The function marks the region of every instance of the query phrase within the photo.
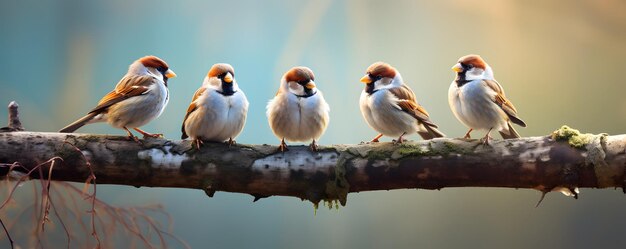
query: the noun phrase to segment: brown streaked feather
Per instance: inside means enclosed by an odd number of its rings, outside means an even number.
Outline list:
[[[168,70],[169,68],[168,64],[166,62],[159,58],[155,56],[151,55],[140,58],[139,61],[146,67],[158,68],[160,67],[164,69],[164,70]]]
[[[388,91],[400,100],[396,104],[405,112],[417,119],[421,123],[425,125],[430,126],[437,128],[438,126],[431,121],[430,121],[428,112],[421,106],[417,102],[414,94],[410,88],[409,89],[405,84],[400,87],[390,88]]]
[[[517,115],[517,111],[513,104],[506,98],[504,91],[501,86],[497,81],[493,80],[488,80],[486,79],[482,81],[485,83],[486,87],[487,86],[497,93],[493,100],[507,115],[512,122],[526,128],[526,125],[524,121],[520,119]]]
[[[483,69],[483,70],[486,69],[486,63],[479,55],[471,54],[469,55],[467,55],[460,58],[458,62],[464,64],[468,65],[472,65],[475,67]]]
[[[295,67],[293,68],[292,68],[286,73],[284,77],[286,82],[292,82],[310,81],[308,80],[314,81],[315,77],[311,69],[310,69],[306,67]]]
[[[107,94],[101,99],[96,107],[92,109],[89,113],[98,113],[106,111],[108,107],[119,102],[132,97],[141,95],[147,93],[150,85],[155,83],[158,81],[155,77],[148,75],[139,76],[135,75],[126,76],[120,80],[115,89]]]
[[[181,139],[186,139],[188,136],[185,130],[185,123],[189,115],[197,109],[198,107],[195,102],[207,89],[205,87],[201,87],[195,92],[191,102],[188,108],[181,127],[182,134]]]
[[[219,63],[213,65],[207,74],[208,77],[216,77],[222,74],[229,72],[234,76],[234,69],[231,65],[223,63]]]
[[[366,73],[371,75],[373,76],[377,76],[389,78],[394,78],[396,75],[396,69],[394,68],[390,65],[384,62],[376,62],[371,65],[367,69]]]

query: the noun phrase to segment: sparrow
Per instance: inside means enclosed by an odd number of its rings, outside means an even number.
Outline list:
[[[464,138],[470,138],[470,134],[474,129],[487,130],[487,134],[483,138],[485,146],[489,144],[490,132],[494,129],[498,131],[504,139],[517,138],[521,137],[512,126],[511,122],[526,128],[526,123],[518,116],[517,111],[513,104],[506,97],[503,88],[494,78],[494,74],[492,68],[478,55],[471,54],[461,57],[452,69],[456,74],[456,79],[451,83],[448,94],[449,105],[456,118],[469,128],[469,131],[465,134]]]
[[[181,139],[192,138],[198,150],[203,140],[221,142],[228,140],[229,146],[235,143],[234,139],[240,134],[243,129],[246,119],[249,103],[243,91],[239,88],[234,76],[234,70],[232,66],[228,64],[220,63],[212,66],[205,77],[201,87],[195,93],[191,103],[188,108],[181,128],[182,132]]]
[[[429,139],[446,136],[438,130],[438,126],[430,120],[428,112],[422,106],[418,104],[414,93],[404,82],[400,74],[395,68],[388,64],[383,62],[375,62],[367,68],[366,75],[359,80],[365,84],[365,88],[362,92],[360,98],[360,109],[363,116],[370,127],[380,133],[370,142],[379,142],[380,137],[384,136],[398,137],[395,143],[402,143],[404,135],[417,132],[423,139]]]
[[[138,128],[148,123],[161,115],[169,100],[168,79],[176,77],[176,75],[169,67],[165,61],[155,56],[145,56],[133,62],[129,67],[128,71],[117,84],[114,90],[105,95],[98,103],[96,107],[89,111],[87,115],[68,125],[59,131],[63,133],[70,133],[87,124],[101,122],[106,122],[116,128],[124,129],[127,133],[129,138],[139,143],[138,138],[133,135],[129,129],[132,128],[146,137],[161,137],[163,134],[152,134],[144,131]]]
[[[292,141],[305,141],[312,140],[309,148],[313,151],[317,151],[318,147],[316,141],[325,131],[329,122],[329,113],[330,109],[321,92],[316,88],[315,77],[311,69],[304,67],[293,67],[283,75],[280,83],[280,87],[275,97],[268,103],[266,112],[270,126],[273,132],[281,141],[279,148],[280,152],[288,150],[285,140]]]

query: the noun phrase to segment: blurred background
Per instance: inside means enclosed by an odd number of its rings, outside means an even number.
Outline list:
[[[253,144],[277,144],[265,118],[265,105],[278,89],[280,76],[292,66],[305,65],[315,71],[317,84],[331,106],[331,123],[320,144],[360,143],[377,135],[363,121],[357,104],[363,86],[358,80],[372,62],[382,60],[396,67],[436,123],[448,136],[461,137],[467,129],[454,118],[448,107],[447,90],[455,74],[449,69],[461,55],[479,53],[493,68],[497,78],[529,127],[517,129],[524,137],[545,135],[565,124],[586,132],[618,134],[626,133],[626,99],[624,95],[624,72],[626,68],[626,2],[617,0],[595,1],[345,1],[320,0],[300,1],[91,1],[3,0],[0,4],[0,105],[18,100],[22,121],[28,131],[55,131],[85,114],[117,83],[133,60],[152,53],[167,61],[179,77],[170,81],[170,102],[162,117],[144,127],[146,131],[164,133],[167,139],[179,139],[181,123],[191,97],[212,64],[226,61],[234,66],[238,83],[251,102],[246,128],[236,141]],[[541,193],[531,190],[473,188],[430,190],[400,190],[349,194],[347,206],[336,210],[319,209],[314,216],[313,205],[295,198],[275,197],[252,203],[252,196],[219,192],[211,199],[198,190],[112,186],[99,185],[98,196],[111,204],[126,206],[161,203],[174,218],[174,233],[195,248],[481,248],[622,248],[626,245],[626,198],[620,189],[582,190],[579,201],[551,192],[539,208],[534,208]],[[83,127],[79,132],[125,135],[123,131],[114,129],[104,123]],[[6,120],[6,107],[0,109],[0,120]]]

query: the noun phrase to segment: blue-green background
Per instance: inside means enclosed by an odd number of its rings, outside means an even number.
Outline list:
[[[370,139],[376,134],[363,121],[358,108],[358,98],[363,86],[358,80],[371,62],[382,60],[395,66],[442,130],[452,137],[462,136],[466,130],[450,112],[447,101],[447,89],[454,76],[450,68],[461,55],[480,53],[494,69],[495,75],[529,127],[518,129],[523,136],[546,135],[564,123],[587,132],[626,133],[626,99],[624,95],[624,73],[626,69],[626,4],[622,1],[334,1],[95,1],[1,0],[0,5],[0,105],[15,100],[19,101],[22,121],[29,131],[55,131],[89,111],[116,83],[132,61],[144,55],[153,54],[165,59],[179,76],[170,81],[171,102],[161,117],[145,127],[146,131],[161,132],[169,139],[178,139],[181,121],[191,97],[212,64],[226,61],[234,66],[238,83],[251,102],[246,128],[238,138],[239,143],[277,143],[266,122],[265,105],[276,91],[281,75],[292,66],[305,65],[315,71],[317,84],[331,106],[331,125],[320,142],[324,144],[355,143]],[[620,190],[583,190],[579,201],[552,192],[538,209],[533,207],[541,194],[533,190],[470,188],[457,189],[380,191],[348,195],[348,205],[337,211],[322,209],[315,216],[311,204],[295,198],[275,197],[252,203],[252,196],[219,192],[210,200],[202,191],[185,189],[139,188],[101,185],[97,194],[106,201],[123,206],[162,203],[175,220],[173,232],[196,248],[434,248],[622,248],[626,245],[626,199]],[[104,124],[95,124],[78,130],[87,133],[125,134]],[[6,117],[6,108],[0,108],[0,117]]]

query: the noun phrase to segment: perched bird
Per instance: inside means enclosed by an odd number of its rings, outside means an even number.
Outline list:
[[[232,66],[228,64],[219,63],[212,66],[204,80],[201,87],[195,92],[192,101],[187,110],[182,126],[182,139],[189,137],[193,138],[195,144],[198,149],[203,142],[203,140],[221,142],[228,140],[229,145],[233,145],[234,139],[242,132],[245,122],[249,104],[244,92],[239,88],[234,76],[234,70]]]
[[[368,125],[380,133],[370,142],[378,142],[383,135],[397,137],[396,143],[402,143],[404,135],[417,132],[423,139],[430,139],[445,136],[430,119],[428,114],[424,108],[417,103],[415,95],[411,89],[405,84],[399,72],[389,64],[382,62],[376,62],[369,66],[365,74],[360,81],[366,84],[365,88],[361,94],[360,99],[360,106],[361,112]]]
[[[515,138],[521,137],[512,126],[511,122],[526,128],[526,123],[518,117],[517,111],[513,105],[506,97],[503,88],[494,78],[493,71],[489,65],[478,55],[471,54],[461,57],[458,61],[451,69],[457,73],[456,79],[451,83],[448,94],[449,104],[456,118],[471,129],[465,134],[465,138],[470,138],[470,132],[475,129],[488,130],[484,138],[484,144],[488,144],[491,130],[496,128],[504,139]]]
[[[270,126],[274,134],[282,140],[278,150],[283,151],[287,150],[285,139],[289,141],[305,141],[312,140],[310,147],[312,151],[317,151],[317,147],[316,140],[323,134],[327,127],[329,120],[329,107],[322,95],[322,92],[317,89],[314,81],[315,77],[311,69],[304,67],[294,67],[284,74],[281,80],[280,87],[275,97],[267,105],[267,114]]]
[[[157,118],[163,111],[169,100],[169,91],[167,85],[168,79],[176,77],[176,74],[171,70],[166,62],[155,56],[145,56],[135,61],[130,65],[127,73],[117,84],[114,90],[104,96],[92,110],[85,116],[70,124],[58,132],[70,133],[87,124],[99,122],[106,122],[114,127],[124,129],[130,138],[138,142],[138,138],[133,135],[128,128],[132,128],[146,137],[159,137],[163,134],[150,134],[138,128]]]

